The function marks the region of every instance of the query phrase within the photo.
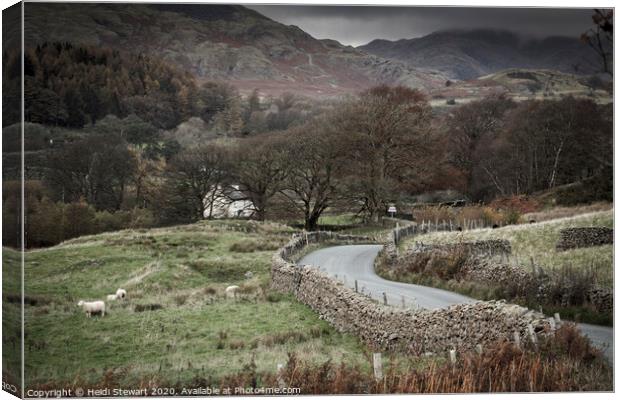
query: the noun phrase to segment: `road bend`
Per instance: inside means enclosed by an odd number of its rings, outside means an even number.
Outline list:
[[[298,265],[311,265],[316,266],[329,275],[342,282],[348,287],[354,289],[357,281],[357,290],[380,302],[386,301],[390,305],[411,308],[436,309],[443,308],[456,304],[472,303],[478,300],[450,291],[415,284],[411,284],[387,280],[377,275],[374,269],[374,261],[382,247],[381,245],[348,245],[323,248],[308,254],[299,261]],[[579,328],[592,342],[596,346],[602,349],[607,359],[613,363],[613,328],[588,324],[577,324]]]

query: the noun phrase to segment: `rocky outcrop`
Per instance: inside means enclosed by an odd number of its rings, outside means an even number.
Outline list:
[[[581,228],[568,228],[560,231],[560,238],[556,245],[556,249],[560,251],[577,248],[590,247],[611,244],[613,244],[613,229],[604,227],[583,227]]]
[[[442,352],[450,349],[471,350],[479,344],[484,346],[502,339],[511,340],[517,331],[523,340],[527,340],[530,324],[537,333],[547,332],[548,324],[543,315],[520,306],[507,304],[501,301],[479,302],[472,304],[455,305],[448,308],[433,310],[405,310],[382,305],[334,280],[314,267],[300,267],[288,261],[307,244],[326,239],[365,242],[368,238],[353,237],[320,232],[294,236],[292,240],[275,254],[272,261],[272,289],[292,294],[301,302],[309,306],[339,331],[354,334],[374,348],[381,349],[396,349],[415,354],[427,352]]]

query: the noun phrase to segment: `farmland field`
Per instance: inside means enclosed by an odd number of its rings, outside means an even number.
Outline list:
[[[434,232],[405,240],[400,244],[401,248],[408,248],[419,242],[427,244],[440,243],[453,243],[461,241],[466,241],[496,239],[504,239],[509,241],[512,247],[511,261],[525,265],[530,265],[531,261],[545,268],[554,269],[569,265],[595,269],[601,285],[612,287],[613,283],[613,245],[574,249],[560,252],[556,251],[555,246],[559,238],[560,230],[570,227],[586,227],[590,226],[613,227],[613,210],[607,210],[582,214],[575,216],[550,220],[534,224],[512,225],[497,229],[481,229],[459,232]]]
[[[206,222],[192,225],[150,230],[129,230],[79,238],[48,249],[29,251],[26,256],[26,333],[25,354],[27,387],[72,381],[75,377],[95,383],[111,371],[123,371],[123,384],[129,384],[162,374],[171,381],[185,382],[199,377],[213,381],[241,371],[253,362],[257,372],[275,372],[276,364],[286,362],[289,352],[297,354],[299,359],[319,364],[328,360],[367,365],[365,357],[366,348],[354,337],[338,333],[308,308],[289,297],[272,292],[268,289],[270,260],[274,250],[288,240],[292,232],[289,228],[275,224]],[[128,291],[128,301],[109,303],[106,317],[88,319],[77,305],[78,300],[103,299],[120,287]],[[15,259],[16,263],[4,264],[4,296],[20,292],[15,279],[7,279],[13,268],[19,268],[19,252],[3,249],[4,262]],[[224,288],[232,284],[241,286],[237,300],[225,299]],[[4,316],[16,314],[18,305],[5,302]],[[19,365],[15,352],[12,357],[5,359],[5,370]],[[18,335],[5,330],[5,343]],[[249,279],[244,276],[249,270],[254,274]]]

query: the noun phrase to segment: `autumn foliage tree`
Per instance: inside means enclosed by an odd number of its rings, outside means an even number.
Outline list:
[[[189,73],[181,71],[159,59],[140,54],[129,54],[110,49],[56,42],[46,43],[26,49],[24,56],[24,76],[25,120],[50,125],[81,128],[85,125],[95,123],[110,113],[121,117],[134,114],[159,128],[172,128],[185,118],[196,113],[195,107],[198,91],[194,79]],[[7,54],[7,68],[12,71],[20,60]],[[4,121],[5,124],[18,121]]]
[[[431,109],[423,94],[417,90],[404,87],[379,86],[363,92],[356,101],[343,105],[338,110],[331,125],[346,138],[342,143],[342,151],[346,156],[347,160],[344,171],[347,190],[356,200],[361,202],[362,210],[370,221],[377,221],[385,211],[388,204],[402,192],[421,188],[429,181],[433,171],[426,162],[432,157],[432,149],[433,138],[431,126]]]

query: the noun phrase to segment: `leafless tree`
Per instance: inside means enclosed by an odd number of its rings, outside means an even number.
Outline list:
[[[345,173],[349,191],[361,200],[363,210],[370,221],[378,221],[390,200],[397,196],[404,185],[410,184],[414,181],[421,181],[428,178],[422,174],[427,171],[421,161],[429,155],[429,140],[431,132],[431,109],[424,96],[416,90],[403,87],[379,86],[363,92],[358,100],[344,105],[338,110],[340,118],[334,121],[334,125],[345,137],[343,151],[347,156]]]
[[[248,195],[247,199],[252,202],[256,216],[260,221],[265,219],[270,200],[281,190],[288,168],[284,160],[285,148],[281,133],[278,133],[241,139],[235,149],[232,161],[233,181]]]
[[[304,215],[304,228],[310,231],[315,230],[320,216],[331,203],[337,195],[339,186],[336,180],[342,170],[345,156],[342,151],[342,136],[332,128],[330,117],[324,117],[308,123],[301,127],[289,130],[286,135],[286,153],[287,177],[284,182],[281,192],[289,201],[291,205]]]
[[[600,59],[602,72],[613,76],[613,9],[595,9],[592,18],[594,27],[590,29],[581,35],[581,40],[589,45],[596,53]]]

